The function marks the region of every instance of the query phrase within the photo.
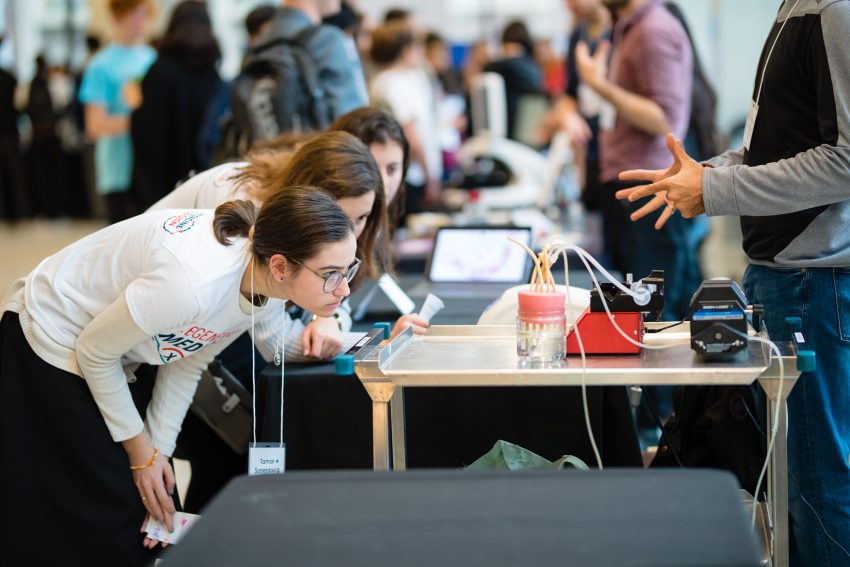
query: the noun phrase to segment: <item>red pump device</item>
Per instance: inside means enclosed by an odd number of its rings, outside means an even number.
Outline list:
[[[585,354],[593,355],[602,354],[639,354],[641,348],[625,339],[615,327],[612,318],[623,332],[637,342],[642,342],[644,334],[644,317],[648,312],[659,316],[664,307],[664,271],[655,270],[637,284],[649,291],[649,301],[644,305],[639,305],[633,296],[625,293],[612,283],[601,283],[601,292],[596,288],[591,291],[590,305],[578,318],[574,327],[567,334],[567,355],[581,355],[574,328],[578,329]],[[624,285],[630,289],[633,285],[629,276]],[[611,313],[610,318],[602,302],[606,302]]]

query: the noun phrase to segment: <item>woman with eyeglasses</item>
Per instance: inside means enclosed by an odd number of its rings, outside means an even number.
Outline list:
[[[153,206],[151,210],[183,207],[212,208],[229,199],[239,198],[261,203],[270,195],[290,185],[311,185],[321,187],[333,195],[354,224],[358,242],[358,257],[362,263],[362,269],[352,283],[352,289],[357,289],[365,277],[376,279],[390,268],[389,233],[385,179],[394,197],[400,193],[402,167],[405,162],[404,154],[381,116],[369,118],[378,110],[369,108],[365,114],[362,110],[352,112],[349,120],[340,123],[340,131],[331,131],[314,135],[294,151],[271,145],[250,152],[243,162],[224,164],[196,175]],[[328,360],[339,354],[342,343],[342,332],[351,328],[350,308],[344,305],[328,318],[314,316],[312,321],[295,320],[287,337],[284,357],[285,361]],[[418,333],[424,332],[429,323],[414,313],[399,318],[393,330],[395,334],[411,324]],[[368,146],[342,128],[353,130],[368,140]],[[374,158],[376,154],[381,158],[380,170]]]
[[[298,186],[275,192],[259,208],[247,201],[230,201],[213,210],[168,210],[148,213],[102,229],[45,259],[27,277],[17,281],[4,300],[0,325],[0,493],[4,560],[10,564],[65,565],[100,564],[131,566],[151,563],[154,543],[139,533],[147,514],[172,527],[174,476],[169,459],[201,373],[211,360],[237,337],[253,326],[257,348],[270,360],[288,322],[283,305],[288,300],[320,316],[329,317],[349,293],[348,282],[358,269],[353,225],[334,198],[319,188]],[[133,370],[142,363],[156,368],[155,377],[134,375]]]
[[[292,149],[292,136],[286,136],[266,144],[247,155],[244,162],[225,164],[196,175],[155,205],[154,209],[184,207],[211,208],[228,199],[241,198],[261,203],[269,196],[292,185],[308,184],[321,187],[333,195],[354,224],[358,243],[357,253],[361,268],[350,285],[354,290],[366,276],[375,279],[389,267],[387,244],[391,232],[388,226],[385,195],[400,195],[406,157],[403,133],[393,118],[383,110],[366,108],[347,113],[337,121],[338,131],[315,134],[300,141],[296,151]],[[233,451],[198,417],[189,413],[180,436],[178,455],[191,463],[193,476],[183,504],[189,512],[199,512],[232,477],[245,472],[245,457]],[[342,347],[342,332],[351,329],[350,309],[346,302],[330,318],[314,312],[306,317],[292,317],[285,340],[284,361],[289,362],[333,358]],[[224,352],[220,358],[227,368],[250,389],[251,381],[250,344],[244,336]],[[395,327],[396,332],[410,324],[421,334],[428,324],[415,313],[400,318]]]

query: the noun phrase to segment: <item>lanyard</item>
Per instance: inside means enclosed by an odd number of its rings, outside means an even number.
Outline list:
[[[782,24],[767,55],[761,74],[758,89],[756,93],[755,102],[757,106],[759,102],[765,75],[772,53],[785,26],[791,18],[800,1],[801,0],[796,0],[796,1],[787,15],[785,20]]]

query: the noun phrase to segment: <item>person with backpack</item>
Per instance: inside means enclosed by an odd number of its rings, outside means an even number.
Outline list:
[[[0,308],[0,494],[5,565],[105,565],[138,566],[152,564],[157,543],[140,533],[147,514],[172,529],[175,480],[170,458],[203,369],[237,337],[250,328],[264,358],[272,361],[288,325],[284,305],[288,300],[321,316],[330,316],[350,291],[348,283],[359,269],[353,225],[332,196],[317,187],[299,186],[276,192],[258,209],[249,201],[230,201],[213,210],[170,210],[150,212],[97,231],[42,261],[29,275],[15,282]]]
[[[361,69],[351,65],[344,35],[339,28],[321,23],[322,18],[340,12],[340,0],[284,0],[283,7],[278,10],[266,33],[246,56],[243,70],[232,83],[230,100],[231,110],[230,124],[223,136],[224,153],[232,157],[243,156],[256,141],[270,139],[284,132],[320,131],[326,129],[335,118],[349,111],[367,104],[359,85]]]

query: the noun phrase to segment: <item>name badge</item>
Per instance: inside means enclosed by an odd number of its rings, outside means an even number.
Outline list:
[[[750,108],[748,113],[744,131],[743,140],[744,147],[749,151],[754,127],[757,117],[759,106],[757,102],[751,100]]]
[[[285,471],[285,444],[273,443],[249,443],[249,468],[248,472],[249,476],[265,475],[270,474],[283,474]]]

